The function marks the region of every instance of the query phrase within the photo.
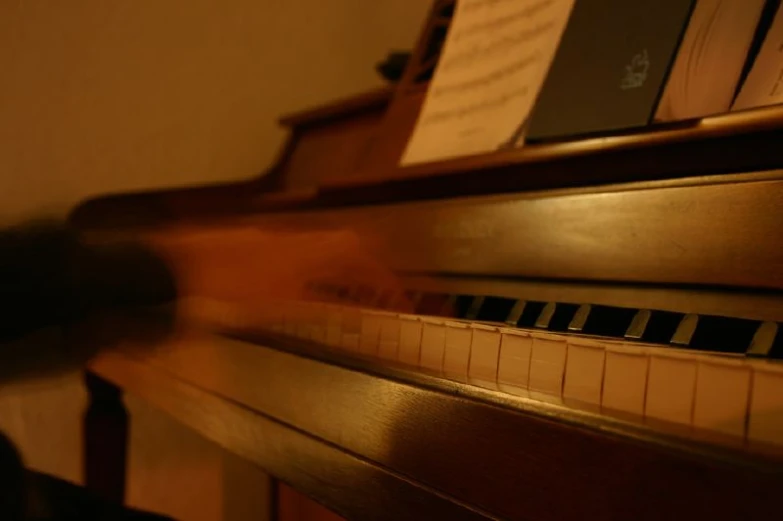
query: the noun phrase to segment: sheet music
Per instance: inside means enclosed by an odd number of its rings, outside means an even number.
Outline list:
[[[442,53],[417,122],[401,161],[404,165],[484,152],[521,143],[526,122],[551,64],[575,0],[459,0]]]
[[[739,93],[733,105],[732,110],[738,110],[783,103],[783,6],[777,12],[749,74]]]

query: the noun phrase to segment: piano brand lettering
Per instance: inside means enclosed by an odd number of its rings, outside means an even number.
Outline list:
[[[629,64],[625,66],[625,73],[621,81],[620,86],[621,90],[627,90],[642,87],[647,80],[650,64],[648,53],[645,48],[643,51],[633,56]]]

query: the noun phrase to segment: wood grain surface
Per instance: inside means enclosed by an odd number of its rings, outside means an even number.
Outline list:
[[[104,355],[91,365],[98,373],[161,409],[221,446],[261,466],[277,477],[349,519],[397,520],[401,518],[429,520],[434,519],[477,520],[490,518],[471,509],[456,504],[434,490],[423,488],[402,476],[273,419],[232,400],[227,400],[174,377],[169,373],[118,355]]]
[[[347,367],[317,360],[317,351],[295,354],[264,347],[281,341],[249,343],[201,337],[184,337],[147,354],[132,353],[137,361],[119,357],[97,360],[92,369],[186,421],[219,442],[230,448],[252,437],[248,429],[251,416],[225,419],[227,403],[236,403],[358,457],[499,518],[553,520],[586,519],[773,519],[776,515],[775,490],[781,486],[783,477],[779,463],[745,453],[680,441],[616,423],[512,397],[489,403],[490,391],[470,391],[464,384],[420,377],[415,381],[403,372],[378,373],[371,365]],[[306,465],[259,459],[255,460],[286,481],[338,469],[324,469],[321,462],[309,460]],[[372,498],[377,484],[330,474],[329,482],[339,482],[343,496],[353,491]],[[212,405],[195,408],[181,404],[171,388],[173,380],[199,389],[200,402]],[[320,486],[298,487],[332,507],[339,498],[323,496]],[[280,443],[289,433],[271,438]],[[399,516],[406,506],[396,505]],[[149,372],[161,377],[140,377]],[[250,455],[243,444],[240,454]]]

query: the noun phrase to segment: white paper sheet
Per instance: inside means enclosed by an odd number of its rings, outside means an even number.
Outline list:
[[[783,103],[783,5],[778,10],[749,74],[740,91],[731,109],[738,110]]]
[[[459,0],[442,53],[417,122],[401,161],[404,165],[492,151],[504,146],[520,144],[523,140],[524,128],[552,61],[575,0]]]

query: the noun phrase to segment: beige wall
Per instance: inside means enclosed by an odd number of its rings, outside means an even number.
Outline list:
[[[373,66],[391,48],[409,48],[414,42],[429,2],[413,0],[0,0],[0,215],[1,221],[43,210],[59,212],[89,195],[154,187],[232,180],[256,175],[268,165],[283,137],[274,120],[279,114],[379,85]]]
[[[256,175],[266,168],[284,137],[274,122],[278,115],[379,85],[373,66],[391,49],[412,46],[430,2],[417,0],[0,0],[0,222],[16,221],[42,212],[62,213],[82,199],[101,193],[232,180]],[[128,401],[133,423],[129,496],[133,504],[165,512],[186,520],[259,519],[263,508],[266,476],[181,427],[133,398]],[[18,442],[30,466],[77,481],[81,480],[80,416],[84,406],[84,393],[78,374],[0,389],[0,426]]]

